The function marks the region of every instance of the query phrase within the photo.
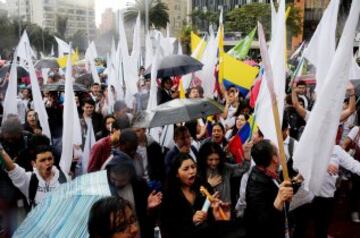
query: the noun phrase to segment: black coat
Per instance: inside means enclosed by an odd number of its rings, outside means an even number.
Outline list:
[[[153,181],[157,181],[164,182],[165,176],[165,168],[164,155],[162,151],[161,146],[155,141],[150,141],[146,147],[148,160],[148,171],[149,179]]]
[[[200,193],[199,189],[195,189],[196,197],[193,205],[187,200],[181,190],[172,189],[165,191],[164,196],[162,203],[160,219],[161,223],[161,233],[163,238],[181,238],[204,237],[209,237],[205,235],[209,229],[209,225],[214,223],[214,219],[210,209],[208,213],[208,219],[203,224],[197,225],[194,224],[192,219],[196,211],[201,210],[205,200],[205,197]],[[209,188],[209,185],[204,184],[205,186]]]
[[[165,103],[173,99],[171,95],[164,89],[163,88],[159,88],[157,94],[157,101],[158,105],[161,104]]]
[[[278,188],[271,177],[267,176],[264,172],[260,171],[257,167],[254,167],[249,176],[246,191],[246,200],[247,206],[245,210],[244,219],[246,224],[248,237],[255,238],[283,238],[285,233],[285,218],[284,213],[276,209],[273,204],[278,192]]]

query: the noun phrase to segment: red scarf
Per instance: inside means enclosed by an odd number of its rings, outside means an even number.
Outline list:
[[[278,178],[278,173],[270,171],[270,170],[261,166],[256,166],[257,168],[268,176],[272,178],[273,179],[277,180]]]

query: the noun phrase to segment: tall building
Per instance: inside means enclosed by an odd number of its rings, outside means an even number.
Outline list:
[[[9,16],[14,18],[19,19],[19,16],[22,21],[30,21],[30,1],[32,0],[7,0],[6,3]]]
[[[116,16],[112,9],[113,8],[107,8],[102,14],[101,19],[101,23],[99,27],[100,33],[105,33],[115,29],[116,25]]]
[[[168,6],[169,10],[170,32],[172,36],[179,36],[181,32],[182,27],[187,24],[189,23],[192,6],[192,4],[191,0],[166,0],[164,1]]]
[[[94,0],[79,0],[75,1],[71,0],[7,0],[9,15],[16,18],[20,16],[22,20],[34,23],[53,32],[57,32],[57,17],[67,18],[65,37],[69,37],[75,34],[76,32],[81,31],[85,32],[89,39],[94,37],[96,28],[95,23],[95,5]]]

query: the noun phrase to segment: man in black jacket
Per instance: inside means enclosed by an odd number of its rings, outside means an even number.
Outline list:
[[[255,238],[261,238],[265,237],[270,238],[281,238],[285,237],[285,202],[290,201],[293,195],[293,190],[289,181],[285,181],[279,185],[277,184],[278,175],[279,159],[277,149],[267,140],[263,140],[253,146],[251,151],[251,155],[256,164],[256,165],[252,170],[249,177],[246,190],[246,200],[247,206],[245,212],[244,218],[247,229],[248,237]]]

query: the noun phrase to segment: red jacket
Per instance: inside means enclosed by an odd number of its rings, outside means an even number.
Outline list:
[[[110,135],[106,137],[101,139],[95,143],[91,149],[90,155],[88,168],[88,172],[94,172],[100,170],[105,161],[108,159],[111,154],[112,145],[111,142]]]

